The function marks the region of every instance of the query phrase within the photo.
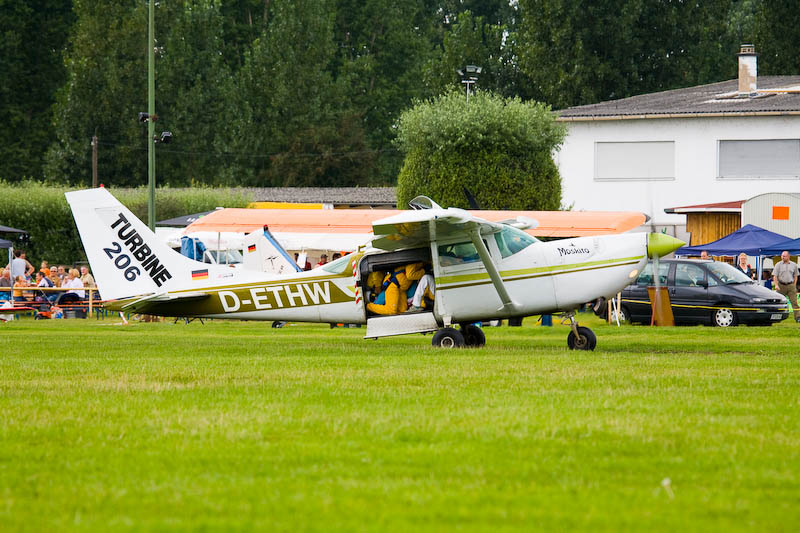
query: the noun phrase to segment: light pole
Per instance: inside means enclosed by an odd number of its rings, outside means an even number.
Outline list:
[[[148,225],[151,231],[155,230],[155,160],[154,123],[156,119],[155,112],[154,52],[154,4],[155,0],[149,0],[148,37],[148,147]]]
[[[466,88],[466,99],[468,104],[471,86],[477,82],[478,76],[482,72],[482,67],[474,65],[467,65],[461,69],[457,69],[457,72],[462,79],[462,84],[464,84]]]

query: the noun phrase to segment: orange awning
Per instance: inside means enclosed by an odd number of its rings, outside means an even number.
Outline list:
[[[330,234],[344,233],[351,234],[371,234],[373,221],[396,215],[398,210],[361,210],[257,209],[230,208],[214,211],[196,221],[187,227],[184,233],[203,231],[214,232],[237,232],[248,233],[268,226],[270,231],[279,233]],[[537,237],[574,237],[621,233],[637,227],[646,221],[644,214],[637,212],[571,211],[469,211],[474,216],[496,222],[512,219],[518,216],[528,217],[538,221],[540,226],[526,232]]]

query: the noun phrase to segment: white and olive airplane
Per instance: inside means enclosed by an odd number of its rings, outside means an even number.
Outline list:
[[[570,349],[594,349],[597,340],[591,329],[577,325],[574,311],[586,302],[616,294],[635,278],[650,258],[660,257],[684,245],[682,241],[660,233],[632,233],[541,242],[519,229],[536,226],[532,219],[499,223],[486,221],[457,208],[443,209],[425,197],[414,199],[411,210],[373,222],[374,238],[369,246],[313,270],[280,275],[197,262],[181,255],[160,242],[150,230],[106,190],[101,188],[66,193],[100,293],[111,310],[174,317],[202,317],[251,320],[367,324],[365,339],[412,333],[434,332],[433,345],[447,347],[482,346],[486,338],[475,322],[545,314],[562,314],[571,329],[567,339]],[[367,309],[369,274],[417,262],[424,262],[435,278],[435,299],[430,311],[374,317]]]

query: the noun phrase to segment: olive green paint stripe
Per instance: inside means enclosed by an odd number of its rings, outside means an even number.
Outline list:
[[[503,279],[504,282],[509,282],[518,281],[542,277],[554,276],[585,271],[597,270],[635,264],[639,261],[632,261],[627,263],[613,264],[596,267],[592,267],[580,269],[576,269],[563,272],[545,272],[522,277],[506,278]],[[445,290],[469,287],[490,284],[492,281],[480,281],[473,283],[469,283],[440,287],[437,281],[437,290]]]
[[[246,289],[256,287],[291,284],[306,283],[322,281],[332,281],[338,279],[348,278],[352,279],[352,274],[334,274],[332,275],[296,278],[298,277],[287,277],[274,280],[251,281],[251,282],[209,287],[200,285],[179,290],[169,291],[169,294],[175,294],[199,292],[217,292],[221,290],[229,290]]]
[[[585,270],[585,267],[593,267],[603,265],[616,266],[611,263],[629,264],[631,262],[637,262],[642,259],[644,255],[639,256],[604,260],[583,263],[579,263],[522,269],[502,271],[500,272],[501,276],[506,277],[553,272],[564,270],[569,270],[581,267],[581,270]],[[443,276],[436,280],[437,285],[444,284],[489,279],[488,274],[482,273],[474,274]]]

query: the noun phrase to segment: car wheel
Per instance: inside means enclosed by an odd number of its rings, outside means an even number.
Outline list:
[[[594,350],[596,346],[596,337],[592,330],[585,327],[580,326],[576,328],[578,333],[577,337],[571,330],[566,341],[570,350]]]
[[[485,345],[485,335],[481,328],[473,324],[465,324],[460,326],[460,332],[463,334],[465,345],[471,347],[481,347]]]
[[[447,327],[439,330],[434,334],[432,341],[433,346],[445,348],[456,348],[463,347],[465,343],[464,336],[456,329]]]
[[[730,309],[726,308],[722,308],[714,311],[712,317],[712,321],[714,326],[719,327],[728,327],[737,325],[737,318],[735,313]]]
[[[627,309],[623,306],[617,311],[612,311],[611,321],[615,323],[618,316],[620,322],[626,322],[630,321],[630,315]]]

